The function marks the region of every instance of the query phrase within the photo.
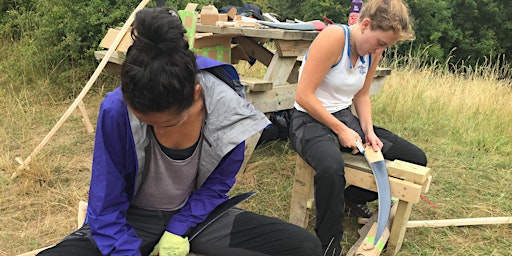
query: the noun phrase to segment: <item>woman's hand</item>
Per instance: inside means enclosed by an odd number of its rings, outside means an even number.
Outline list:
[[[347,127],[347,128],[342,131],[343,132],[338,133],[338,138],[340,143],[342,147],[355,149],[357,148],[356,144],[356,140],[362,141],[362,140],[358,133],[354,131],[354,130]]]
[[[374,151],[376,152],[382,149],[383,145],[382,141],[380,140],[374,132],[372,132],[366,135],[366,141],[365,145],[371,145]]]

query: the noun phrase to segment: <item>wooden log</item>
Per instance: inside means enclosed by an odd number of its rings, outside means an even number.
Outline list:
[[[408,221],[407,228],[426,227],[433,227],[431,228],[439,227],[460,226],[483,225],[506,224],[512,224],[512,217],[483,217],[479,218],[464,218],[454,219],[432,220],[424,220]]]

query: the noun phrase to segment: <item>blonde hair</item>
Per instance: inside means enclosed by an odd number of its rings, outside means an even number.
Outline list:
[[[369,27],[373,30],[394,31],[398,36],[399,40],[414,40],[415,38],[414,32],[412,28],[412,22],[410,18],[410,11],[406,3],[401,0],[369,0],[363,4],[363,7],[360,14],[358,22],[360,22],[366,18],[369,18],[371,22]]]

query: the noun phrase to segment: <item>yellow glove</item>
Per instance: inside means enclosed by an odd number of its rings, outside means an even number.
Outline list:
[[[185,256],[189,253],[190,247],[189,242],[187,237],[184,238],[180,236],[171,233],[167,231],[165,231],[157,245],[155,246],[153,251],[150,254],[150,256]]]

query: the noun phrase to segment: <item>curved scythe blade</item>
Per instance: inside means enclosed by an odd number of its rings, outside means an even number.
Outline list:
[[[390,213],[391,207],[391,199],[390,188],[387,169],[386,165],[384,161],[378,161],[370,164],[373,173],[376,181],[378,193],[378,212],[377,229],[374,242],[374,245],[376,245],[384,231],[387,225]]]
[[[375,152],[369,146],[369,149],[365,149],[361,143],[356,139],[356,144],[358,149],[365,157],[374,175],[377,187],[378,195],[378,212],[377,229],[374,240],[373,244],[376,245],[384,231],[387,226],[387,221],[388,223],[391,207],[391,195],[387,167],[381,151]]]

